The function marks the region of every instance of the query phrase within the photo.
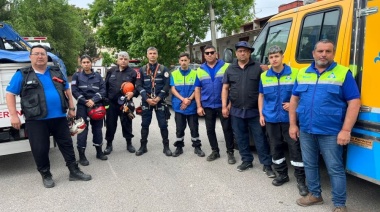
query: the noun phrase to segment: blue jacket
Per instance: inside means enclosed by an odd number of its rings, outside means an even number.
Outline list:
[[[93,71],[89,74],[85,74],[85,73],[86,72],[82,71],[81,72],[77,72],[73,75],[71,85],[72,89],[72,93],[75,99],[77,99],[79,105],[80,104],[84,105],[86,104],[86,100],[90,99],[95,103],[101,103],[101,102],[105,96],[106,92],[105,88],[105,84],[100,74]]]
[[[264,94],[264,99],[262,112],[265,118],[266,122],[274,123],[278,123],[282,122],[287,123],[289,122],[289,116],[288,111],[283,109],[283,103],[290,102],[290,98],[292,94],[292,89],[297,76],[298,70],[290,67],[284,64],[284,68],[280,77],[278,78],[276,73],[274,72],[272,68],[265,72],[261,74],[262,93]]]
[[[195,83],[197,79],[197,74],[195,70],[190,70],[186,72],[185,72],[178,69],[171,73],[171,80],[172,84],[180,95],[185,98],[190,97],[193,93],[195,89]],[[196,103],[194,99],[192,101],[190,105],[184,110],[180,109],[182,101],[179,99],[174,95],[172,97],[172,106],[174,111],[185,115],[189,115],[196,114],[197,110],[196,109]]]
[[[214,68],[212,69],[216,71],[212,77],[211,68],[206,65],[206,63],[202,64],[200,68],[198,68],[197,73],[198,78],[200,82],[201,92],[201,101],[202,107],[207,108],[222,108],[221,94],[223,85],[222,80],[225,72],[229,64],[221,60],[218,60]]]

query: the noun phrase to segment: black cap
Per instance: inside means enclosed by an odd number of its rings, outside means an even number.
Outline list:
[[[235,46],[236,50],[241,47],[247,48],[247,49],[251,50],[252,53],[254,51],[254,47],[253,49],[250,44],[246,41],[239,41],[239,42],[235,44]]]

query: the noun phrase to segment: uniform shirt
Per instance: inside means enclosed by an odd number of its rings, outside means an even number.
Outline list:
[[[40,72],[35,71],[37,77],[40,81],[44,90],[45,95],[46,99],[47,111],[48,109],[47,115],[44,119],[49,119],[53,118],[66,117],[66,113],[62,112],[62,105],[59,94],[55,87],[51,78],[50,71],[50,67],[48,66],[44,74],[38,73]],[[20,95],[22,87],[23,77],[20,71],[17,71],[11,80],[6,89],[7,92],[16,95]],[[67,80],[64,76],[65,84],[65,90],[69,89],[69,83],[67,83]]]

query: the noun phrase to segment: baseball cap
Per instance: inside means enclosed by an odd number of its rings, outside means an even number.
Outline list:
[[[250,44],[246,41],[239,41],[239,42],[235,44],[235,46],[236,50],[241,47],[247,48],[247,49],[251,50],[252,53],[254,51],[254,47],[253,49]]]

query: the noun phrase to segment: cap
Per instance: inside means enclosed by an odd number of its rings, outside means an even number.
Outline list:
[[[247,48],[247,49],[251,50],[252,53],[254,51],[254,47],[253,49],[250,44],[246,41],[239,41],[239,42],[235,44],[235,46],[236,50],[241,47]]]

